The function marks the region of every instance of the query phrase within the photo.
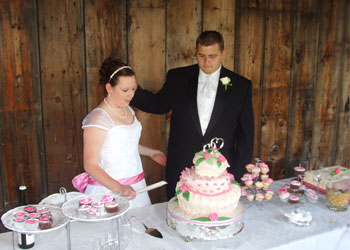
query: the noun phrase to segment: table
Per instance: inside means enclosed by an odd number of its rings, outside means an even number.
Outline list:
[[[264,203],[263,210],[258,209],[256,206],[244,201],[243,202],[246,208],[244,220],[245,224],[244,228],[241,233],[229,239],[214,241],[193,240],[192,242],[186,242],[166,225],[166,209],[167,203],[161,203],[140,209],[133,209],[128,212],[127,216],[130,220],[132,224],[132,238],[125,250],[156,250],[160,249],[167,250],[193,250],[198,249],[203,250],[244,249],[270,249],[277,250],[314,249],[341,250],[350,249],[350,211],[342,212],[335,212],[328,210],[324,196],[320,196],[320,201],[314,204],[308,203],[301,204],[302,209],[310,211],[313,216],[313,221],[311,227],[298,227],[288,223],[282,214],[293,209],[291,205],[282,203],[277,197],[270,201]],[[106,231],[111,226],[107,223],[94,223],[70,222],[71,232],[72,250],[79,249],[79,250],[92,249],[92,239]],[[41,234],[36,239],[36,247],[32,249],[66,249],[66,233],[63,228],[53,232],[55,233]],[[12,250],[12,233],[8,232],[0,234],[0,249],[5,250]],[[143,222],[150,227],[156,227],[163,235],[163,239],[159,239],[143,233],[144,229],[139,220]],[[276,190],[290,180],[282,180],[273,183],[272,189]],[[133,215],[138,219],[132,219]]]

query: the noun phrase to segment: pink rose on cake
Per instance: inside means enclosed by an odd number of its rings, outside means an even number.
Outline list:
[[[183,193],[188,190],[188,186],[187,188],[186,184],[183,184],[181,187],[181,192],[183,192]]]
[[[234,175],[230,174],[232,173],[227,173],[230,179],[230,180],[234,180]]]
[[[213,212],[209,214],[209,219],[212,221],[217,221],[218,220],[218,216],[217,213]]]
[[[210,158],[210,154],[208,153],[204,153],[204,159],[207,160]]]
[[[225,157],[222,155],[221,154],[218,158],[218,161],[223,163],[224,162],[226,161]]]

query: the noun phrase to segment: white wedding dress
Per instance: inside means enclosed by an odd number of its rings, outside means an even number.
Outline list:
[[[134,177],[143,172],[142,165],[138,148],[142,127],[140,123],[137,119],[133,110],[129,107],[134,116],[133,123],[126,125],[116,125],[107,112],[101,108],[96,108],[93,110],[84,118],[82,128],[92,127],[96,127],[107,131],[106,138],[101,150],[99,160],[99,166],[109,175],[116,180],[124,178]],[[130,208],[147,206],[151,204],[147,191],[142,193],[137,194],[136,198],[130,201]],[[88,194],[111,193],[113,192],[105,187],[92,185],[88,184],[85,193]],[[136,190],[146,187],[145,178],[141,181],[131,185],[135,191]]]

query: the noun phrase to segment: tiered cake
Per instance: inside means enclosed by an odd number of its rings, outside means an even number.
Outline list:
[[[240,231],[243,226],[243,207],[239,202],[241,194],[240,186],[234,179],[233,175],[227,172],[229,165],[225,157],[219,151],[223,146],[223,140],[218,138],[214,138],[211,143],[204,146],[203,150],[195,154],[193,161],[194,166],[185,169],[182,173],[176,187],[176,196],[169,201],[168,206],[168,214],[167,219],[168,225],[172,228],[187,240],[195,238],[208,240],[217,239],[221,239],[231,237]]]

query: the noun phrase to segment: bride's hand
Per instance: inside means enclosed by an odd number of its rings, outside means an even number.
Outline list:
[[[163,166],[167,165],[166,164],[166,159],[167,161],[165,154],[162,152],[158,150],[153,150],[151,154],[149,156],[152,160]]]
[[[129,200],[135,199],[136,195],[136,193],[134,189],[129,185],[122,185],[121,188],[120,188],[118,193],[123,196],[127,198]]]

